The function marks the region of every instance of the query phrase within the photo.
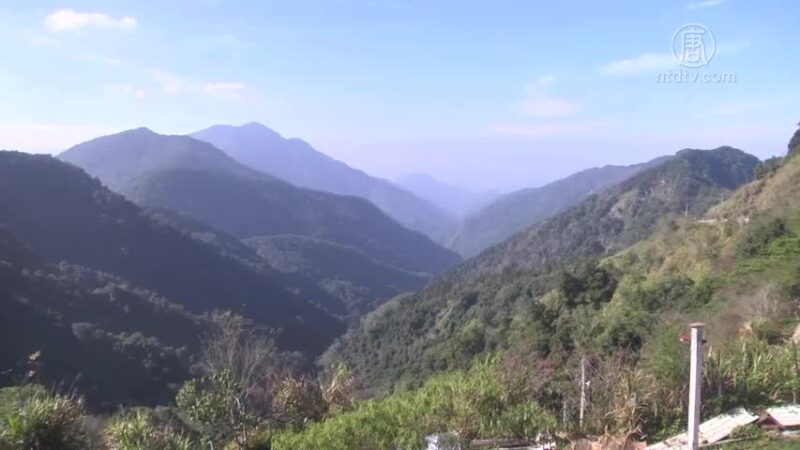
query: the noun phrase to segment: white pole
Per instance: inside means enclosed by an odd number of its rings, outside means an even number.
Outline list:
[[[586,386],[586,358],[582,356],[581,363],[581,384],[580,405],[579,420],[580,428],[583,429],[585,409],[586,405],[586,394],[585,390]]]
[[[701,416],[701,400],[702,378],[703,350],[703,330],[704,324],[700,323],[690,324],[691,330],[691,354],[690,383],[688,429],[688,450],[698,450],[700,441],[699,432],[699,427]]]

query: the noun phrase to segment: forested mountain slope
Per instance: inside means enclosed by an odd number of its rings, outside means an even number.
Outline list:
[[[0,230],[0,369],[0,381],[4,384],[28,378],[67,389],[76,388],[86,395],[92,406],[109,409],[121,404],[162,404],[174,397],[174,386],[189,376],[189,354],[206,328],[207,319],[193,314],[153,292],[131,286],[128,282],[108,274],[65,263],[53,264],[45,262],[5,230]]]
[[[646,163],[627,166],[607,166],[585,170],[540,187],[523,189],[503,195],[487,205],[464,218],[460,224],[456,233],[448,242],[449,247],[465,257],[473,256],[488,248],[537,223],[573,206],[590,195],[595,194],[628,178],[639,172],[662,162],[668,157],[654,159]]]
[[[287,139],[260,123],[250,123],[241,126],[217,125],[194,133],[190,136],[210,143],[223,150],[241,163],[283,179],[295,185],[338,194],[357,196],[368,200],[397,221],[410,228],[422,232],[436,241],[443,239],[454,224],[454,219],[443,210],[386,180],[371,176],[364,172],[353,168],[318,151],[302,139]]]
[[[458,268],[458,272],[495,272],[559,264],[585,257],[611,255],[646,237],[672,214],[699,214],[720,201],[733,190],[753,179],[758,158],[727,146],[712,150],[682,150],[672,158],[638,174],[607,190],[592,196],[565,212],[531,227],[479,255]]]
[[[146,129],[138,129],[96,139],[73,147],[59,156],[63,160],[77,164],[110,185],[118,185],[122,194],[145,206],[166,208],[182,212],[242,239],[263,236],[290,234],[309,236],[356,248],[369,257],[389,265],[419,273],[437,273],[458,262],[459,258],[422,235],[405,228],[363,199],[337,195],[296,187],[284,181],[241,165],[208,143],[184,136],[163,136]]]
[[[137,206],[105,188],[81,170],[48,156],[37,156],[13,152],[0,152],[0,226],[8,229],[49,262],[65,261],[117,275],[139,286],[156,291],[195,312],[205,312],[214,309],[228,309],[252,318],[260,324],[283,329],[280,339],[282,345],[315,353],[324,348],[330,340],[343,330],[342,323],[313,305],[309,301],[294,294],[268,273],[256,270],[220,253],[219,249],[151,216]]]
[[[386,265],[365,256],[356,249],[316,238],[290,235],[251,238],[245,241],[251,247],[274,268],[291,274],[296,273],[315,281],[326,290],[342,300],[346,304],[346,308],[353,316],[358,317],[372,310],[379,304],[401,293],[414,291],[424,287],[428,280],[423,276]]]
[[[617,186],[589,198],[572,208],[523,232],[459,266],[419,293],[394,299],[366,317],[360,327],[350,332],[327,356],[331,358],[342,357],[356,368],[371,389],[380,389],[399,384],[414,383],[432,373],[466,365],[478,354],[507,347],[515,342],[526,342],[542,355],[571,351],[577,344],[613,348],[619,345],[641,346],[643,337],[625,331],[627,327],[641,326],[637,321],[621,322],[620,315],[596,316],[615,294],[619,280],[615,272],[596,261],[630,246],[672,223],[674,218],[697,216],[743,184],[753,179],[757,159],[738,150],[721,148],[712,151],[684,150],[668,161],[640,173]]]

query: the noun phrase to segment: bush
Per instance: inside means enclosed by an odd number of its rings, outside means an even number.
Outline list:
[[[492,361],[478,364],[468,371],[455,372],[432,378],[418,390],[396,394],[384,400],[373,400],[362,403],[353,410],[310,425],[304,431],[285,431],[277,434],[273,441],[273,448],[299,450],[321,449],[336,450],[363,449],[376,450],[400,448],[411,450],[425,448],[425,436],[439,433],[451,433],[464,443],[476,437],[532,437],[552,431],[556,422],[555,418],[536,403],[533,392],[524,388],[524,384],[503,379],[496,363]]]
[[[738,254],[745,257],[754,257],[763,254],[767,249],[771,242],[790,233],[788,228],[783,220],[779,218],[773,218],[768,220],[762,221],[750,227],[745,234],[743,239],[739,244],[737,250]]]
[[[784,161],[784,157],[777,157],[777,156],[768,159],[756,166],[755,173],[756,178],[759,179],[769,176],[777,171],[782,165]]]
[[[109,450],[188,450],[194,448],[192,441],[168,425],[161,424],[149,413],[143,410],[139,410],[113,419],[106,429],[106,443]]]
[[[58,450],[85,449],[89,447],[84,420],[85,409],[83,400],[77,396],[52,393],[39,386],[32,385],[20,387],[6,388],[0,390],[0,447],[4,450]]]
[[[732,430],[730,435],[730,439],[743,439],[752,440],[759,439],[763,438],[767,436],[767,432],[759,426],[755,424],[749,424],[747,425],[739,426]]]

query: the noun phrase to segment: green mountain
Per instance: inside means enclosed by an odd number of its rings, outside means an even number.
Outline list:
[[[80,166],[110,185],[117,185],[120,192],[142,205],[176,210],[203,221],[240,239],[289,234],[313,237],[356,248],[369,258],[401,269],[424,274],[438,273],[459,261],[456,255],[438,246],[424,236],[403,227],[365,200],[299,188],[286,182],[241,165],[208,143],[184,136],[162,136],[145,129],[138,129],[96,139],[71,148],[59,156],[63,160]]]
[[[790,141],[789,146],[789,155],[792,156],[800,152],[800,129],[798,129],[793,136]]]
[[[242,241],[190,216],[167,209],[154,209],[147,212],[155,220],[181,230],[196,240],[212,246],[224,257],[234,259],[237,263],[245,266],[254,271],[265,274],[279,283],[288,291],[313,303],[322,309],[337,317],[344,317],[352,313],[351,305],[339,296],[326,290],[315,280],[305,276],[296,270],[291,270],[273,265],[259,254],[256,250]],[[377,300],[372,297],[355,299],[354,306],[360,306],[360,302],[367,303]],[[391,298],[391,294],[385,298]]]
[[[342,358],[354,367],[370,389],[385,389],[397,384],[416,383],[434,372],[465,366],[477,355],[523,342],[543,357],[560,351],[570,355],[577,342],[595,342],[599,347],[638,346],[643,341],[626,327],[646,326],[634,320],[623,322],[622,315],[603,316],[598,313],[615,295],[619,281],[615,271],[597,262],[599,258],[612,255],[648,237],[658,230],[671,227],[676,219],[700,215],[734,190],[752,179],[758,159],[730,147],[707,151],[683,150],[670,159],[600,193],[591,196],[572,208],[529,228],[450,271],[419,293],[396,298],[365,317],[360,326],[350,332],[328,352],[326,358]]]
[[[221,149],[241,163],[283,179],[297,186],[344,195],[356,196],[368,200],[401,224],[425,234],[436,241],[443,240],[454,224],[454,219],[443,210],[386,180],[371,176],[362,171],[353,168],[318,151],[302,139],[287,139],[260,123],[250,123],[240,126],[218,125],[193,133],[192,137],[208,142]]]
[[[537,223],[569,208],[591,195],[597,193],[626,179],[643,170],[663,162],[665,158],[659,158],[649,162],[630,166],[607,166],[585,170],[541,187],[521,189],[501,196],[489,204],[465,217],[459,225],[455,234],[448,243],[449,247],[465,257],[471,257],[492,246]]]
[[[290,235],[250,238],[245,242],[256,250],[258,254],[274,268],[292,274],[296,273],[313,280],[330,293],[343,300],[349,313],[354,316],[358,317],[372,310],[379,304],[401,293],[418,290],[426,284],[428,280],[420,275],[385,265],[366,257],[356,249],[309,237]]]
[[[591,197],[565,212],[534,226],[487,250],[463,266],[489,271],[512,270],[573,261],[582,257],[603,256],[615,253],[646,237],[671,214],[698,214],[719,202],[734,189],[752,180],[758,159],[739,150],[727,146],[707,151],[686,149],[679,152],[672,158],[638,174],[607,190]]]
[[[154,292],[134,287],[128,282],[108,274],[65,263],[54,264],[45,262],[6,230],[0,229],[0,351],[0,383],[6,385],[29,377],[47,384],[79,389],[94,407],[111,410],[121,404],[165,404],[174,396],[174,387],[189,376],[189,355],[206,327],[206,319],[191,313]]]
[[[313,305],[310,301],[292,293],[268,272],[258,270],[224,254],[219,248],[171,225],[155,218],[151,214],[107,189],[80,169],[48,156],[36,156],[13,152],[0,152],[0,226],[9,230],[46,260],[54,262],[64,261],[109,273],[121,277],[137,286],[155,291],[198,314],[220,308],[238,312],[264,325],[283,329],[278,341],[285,347],[303,350],[313,354],[322,350],[332,339],[343,331],[343,324]]]

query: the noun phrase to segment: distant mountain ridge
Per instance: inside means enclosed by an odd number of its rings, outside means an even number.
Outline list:
[[[595,194],[564,212],[528,228],[509,239],[483,252],[460,267],[496,271],[512,269],[519,270],[539,265],[558,264],[584,257],[601,256],[615,253],[646,237],[670,214],[699,214],[708,209],[738,187],[753,180],[759,159],[732,147],[721,147],[711,150],[683,149],[670,159],[659,159],[660,163],[639,172],[607,190]]]
[[[658,164],[670,158],[667,156],[644,163],[626,166],[616,166],[610,165],[581,171],[567,177],[536,188],[526,188],[503,195],[479,210],[465,217],[459,225],[455,234],[448,242],[448,247],[465,257],[474,256],[483,250],[508,238],[520,231],[540,221],[548,218],[576,204],[590,195],[599,192],[632,176],[640,171]]]
[[[419,197],[427,200],[450,213],[454,216],[460,218],[479,209],[494,200],[499,195],[492,191],[474,192],[467,189],[445,183],[425,174],[412,174],[394,180],[396,184]]]
[[[362,314],[377,302],[386,300],[400,293],[422,287],[432,275],[439,273],[459,262],[460,258],[420,233],[405,228],[364,199],[297,187],[283,180],[243,165],[209,143],[186,136],[163,136],[146,129],[136,129],[78,144],[58,157],[80,166],[130,199],[145,207],[164,210],[160,216],[179,228],[189,227],[198,235],[210,239],[250,266],[254,257],[264,266],[292,260],[304,263],[275,266],[282,274],[271,273],[294,292],[311,297],[312,302],[340,317]],[[308,254],[328,254],[331,250],[347,248],[341,256],[367,273],[337,272],[333,278],[321,260],[318,268]],[[256,239],[266,243],[272,236],[295,237],[281,240],[281,246],[270,246],[263,260],[254,250],[237,241]],[[304,280],[320,284],[316,291]],[[184,217],[163,213],[169,210],[181,213]],[[394,273],[396,280],[387,280],[386,273]],[[187,217],[200,222],[189,223]]]
[[[76,146],[59,155],[60,159],[80,166],[110,185],[118,185],[123,194],[143,205],[171,209],[185,213],[242,239],[260,236],[288,234],[306,235],[352,246],[380,261],[419,273],[436,273],[459,261],[457,256],[438,246],[422,235],[405,229],[368,202],[358,198],[338,195],[297,187],[285,181],[242,165],[209,143],[185,136],[163,136],[146,129],[137,129],[95,139]],[[165,163],[136,164],[150,155],[158,155],[156,159]]]
[[[351,195],[367,199],[387,214],[407,227],[422,232],[436,241],[444,239],[455,221],[443,210],[386,180],[374,177],[320,152],[301,139],[286,139],[276,132],[261,124],[253,122],[240,126],[218,125],[190,134],[194,138],[211,143],[224,151],[241,163],[282,179],[298,186],[345,195]]]

